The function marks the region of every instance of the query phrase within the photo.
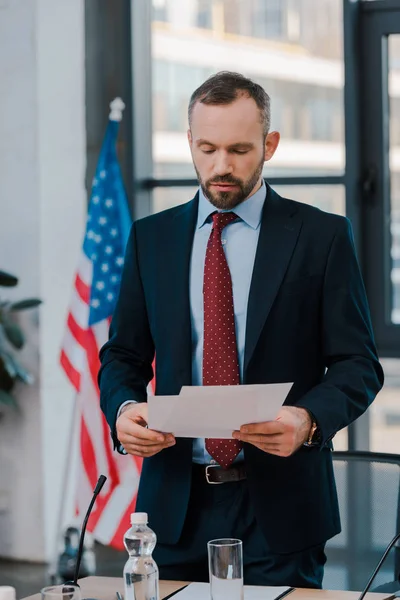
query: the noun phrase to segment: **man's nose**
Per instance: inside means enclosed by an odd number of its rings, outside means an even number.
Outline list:
[[[219,176],[227,175],[232,173],[232,166],[229,154],[225,152],[217,153],[214,167],[215,173]]]

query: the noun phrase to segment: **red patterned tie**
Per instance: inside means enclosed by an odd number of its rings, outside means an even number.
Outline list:
[[[231,276],[221,241],[221,233],[224,227],[238,218],[234,213],[230,212],[213,214],[213,227],[208,242],[205,259],[203,291],[204,301],[204,335],[203,358],[203,385],[238,385],[240,381],[237,351]],[[207,451],[222,467],[227,468],[239,453],[242,447],[241,441],[231,439],[214,439],[208,438],[205,443]]]

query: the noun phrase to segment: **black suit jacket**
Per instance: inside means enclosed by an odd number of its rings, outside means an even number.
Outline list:
[[[245,444],[244,451],[249,487],[257,519],[273,552],[290,553],[322,542],[341,531],[331,457],[331,438],[364,412],[382,386],[383,374],[377,358],[366,297],[355,253],[350,224],[347,219],[281,197],[268,186],[248,302],[243,383],[250,384],[294,381],[285,403],[306,408],[315,416],[322,433],[321,448],[302,448],[287,459],[265,453],[251,445]],[[179,394],[182,385],[191,385],[191,333],[189,295],[189,264],[198,206],[197,195],[191,202],[134,222],[128,244],[120,294],[110,331],[110,338],[101,351],[100,387],[102,408],[110,426],[116,447],[115,421],[119,406],[126,400],[146,401],[146,387],[152,376],[152,362],[156,351],[156,393],[162,395]],[[176,543],[181,533],[189,500],[192,458],[192,440],[180,438],[174,446],[144,461],[137,503],[137,510],[149,512],[149,520],[161,543]]]

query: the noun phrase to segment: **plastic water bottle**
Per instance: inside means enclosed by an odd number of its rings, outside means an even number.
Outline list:
[[[16,600],[16,591],[14,587],[8,586],[0,586],[0,600]]]
[[[148,517],[147,513],[131,513],[131,528],[125,533],[124,540],[124,544],[129,554],[129,558],[124,567],[125,600],[159,600],[159,575],[158,568],[152,557],[152,553],[156,544],[156,534],[147,525],[148,521]]]

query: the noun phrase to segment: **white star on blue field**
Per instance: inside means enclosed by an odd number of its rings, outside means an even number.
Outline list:
[[[124,252],[123,241],[120,229],[120,217],[118,204],[115,200],[115,179],[108,176],[107,170],[103,169],[93,183],[93,191],[89,207],[86,234],[83,249],[93,266],[93,277],[91,291],[89,325],[92,325],[111,316],[115,306],[121,278],[124,261]]]

